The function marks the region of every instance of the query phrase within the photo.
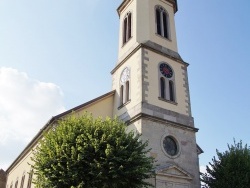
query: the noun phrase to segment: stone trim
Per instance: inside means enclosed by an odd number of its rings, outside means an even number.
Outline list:
[[[113,70],[111,72],[112,76],[119,68],[120,67],[132,56],[141,48],[141,44],[137,44],[135,47],[135,45],[130,48],[127,53],[126,53],[119,59],[117,64]]]
[[[171,177],[184,179],[191,180],[193,179],[191,174],[190,174],[175,164],[169,164],[171,163],[167,164],[159,169],[156,169],[156,175],[169,176]],[[177,171],[179,173],[171,173],[171,169],[173,169]]]
[[[204,152],[201,147],[197,144],[197,154],[199,155],[203,153],[204,153]]]
[[[159,100],[170,103],[174,105],[178,105],[178,103],[174,101],[168,100],[164,98],[160,97],[158,97]]]
[[[182,114],[166,109],[160,107],[147,103],[143,103],[142,106],[142,113],[144,113],[160,118],[177,123],[190,127],[194,127],[194,121],[192,116],[189,116]]]
[[[186,106],[186,113],[190,115],[191,116],[192,116],[191,107],[190,95],[189,86],[188,77],[187,68],[186,66],[182,66],[183,73],[182,73],[184,77],[183,80],[184,82],[183,86],[185,89],[185,95],[186,99],[185,101],[187,105]]]
[[[142,59],[141,63],[142,69],[142,100],[143,102],[147,102],[148,95],[149,91],[149,87],[148,70],[148,66],[149,62],[148,51],[143,48],[142,49],[141,57]]]
[[[179,63],[180,63],[185,66],[186,66],[190,65],[184,61],[178,53],[174,51],[162,46],[151,41],[146,41],[145,43],[141,43],[133,46],[129,49],[127,53],[119,59],[117,64],[115,68],[111,71],[111,74],[114,74],[118,68],[122,66],[129,58],[141,48],[145,48],[154,52],[158,54],[162,55],[171,59]]]
[[[183,60],[179,54],[179,53],[165,47],[153,42],[149,40],[147,41],[143,43],[142,42],[142,46],[155,52],[162,55],[172,59],[178,62],[188,65],[187,63],[183,61]]]
[[[137,68],[136,71],[137,72],[136,76],[136,80],[133,81],[136,82],[138,88],[133,88],[136,89],[136,98],[132,100],[140,101],[141,100],[142,92],[142,67],[141,63],[142,59],[141,61],[142,58],[141,53],[138,53],[136,57]]]
[[[138,104],[133,107],[129,109],[118,117],[121,120],[127,123],[131,122],[132,120],[140,114],[143,114],[147,116],[148,117],[150,117],[164,122],[172,122],[175,126],[176,124],[193,129],[198,131],[198,129],[194,127],[194,120],[192,116],[189,116],[182,114],[166,109],[147,103],[139,102]]]
[[[195,132],[198,132],[199,129],[188,126],[178,123],[166,120],[166,119],[161,118],[154,116],[149,115],[144,113],[141,113],[137,114],[137,115],[133,117],[129,120],[125,122],[128,126],[129,125],[139,120],[140,119],[147,119],[152,121],[161,123],[166,125],[183,129]]]
[[[123,1],[119,7],[117,8],[117,12],[119,16],[119,18],[122,11],[128,4],[131,0],[123,0]]]

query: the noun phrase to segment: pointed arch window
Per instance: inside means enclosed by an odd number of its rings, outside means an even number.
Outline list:
[[[32,181],[33,175],[33,169],[29,172],[29,176],[27,188],[31,188]]]
[[[174,96],[174,84],[172,80],[170,80],[169,83],[169,97],[170,101],[175,101]]]
[[[129,93],[130,95],[129,82],[130,81],[126,81],[126,101],[124,102],[128,102],[130,98]]]
[[[162,76],[160,79],[160,88],[161,92],[160,90],[161,96],[160,94],[161,98],[165,98],[165,80]]]
[[[15,188],[18,188],[18,177],[15,183]]]
[[[123,97],[124,91],[124,87],[125,86],[121,85],[120,90],[120,104],[123,104]]]
[[[125,17],[123,21],[123,44],[125,44],[132,36],[132,16],[131,12],[128,12]]]
[[[127,66],[126,68],[124,68],[121,74],[120,81],[120,106],[122,106],[128,102],[130,101],[130,70]]]
[[[25,179],[25,172],[23,172],[21,183],[20,188],[23,188]]]
[[[156,14],[155,12],[156,18],[156,32],[159,36],[160,35],[165,38],[170,39],[169,24],[169,17],[167,12],[164,8],[160,6],[156,6]]]
[[[168,64],[163,62],[164,63],[160,63],[159,68],[159,89],[160,87],[159,95],[160,95],[159,99],[176,103],[175,93],[175,89],[174,74],[173,69]]]

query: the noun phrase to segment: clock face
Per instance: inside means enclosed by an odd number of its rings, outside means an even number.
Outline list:
[[[169,136],[168,136],[164,138],[163,143],[163,147],[167,154],[171,156],[173,156],[177,155],[178,151],[178,147],[177,144],[174,139]]]
[[[126,67],[123,71],[121,75],[121,76],[120,80],[122,84],[129,80],[130,75],[130,71],[128,67]]]
[[[167,64],[163,63],[161,64],[160,65],[160,71],[165,77],[170,78],[173,76],[173,71],[169,65]]]

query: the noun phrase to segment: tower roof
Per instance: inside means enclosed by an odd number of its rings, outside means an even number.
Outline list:
[[[117,11],[120,17],[120,13],[121,11],[131,0],[123,0],[123,1],[119,7],[118,6]],[[178,10],[178,5],[177,0],[164,0],[167,1],[173,4],[174,12],[176,13]]]

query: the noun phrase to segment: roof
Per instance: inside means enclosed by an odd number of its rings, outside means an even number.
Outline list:
[[[123,1],[119,7],[118,6],[117,10],[119,17],[122,10],[131,0],[123,0]],[[167,2],[173,3],[174,12],[175,14],[178,10],[178,5],[177,0],[166,0],[164,1],[169,1]]]

